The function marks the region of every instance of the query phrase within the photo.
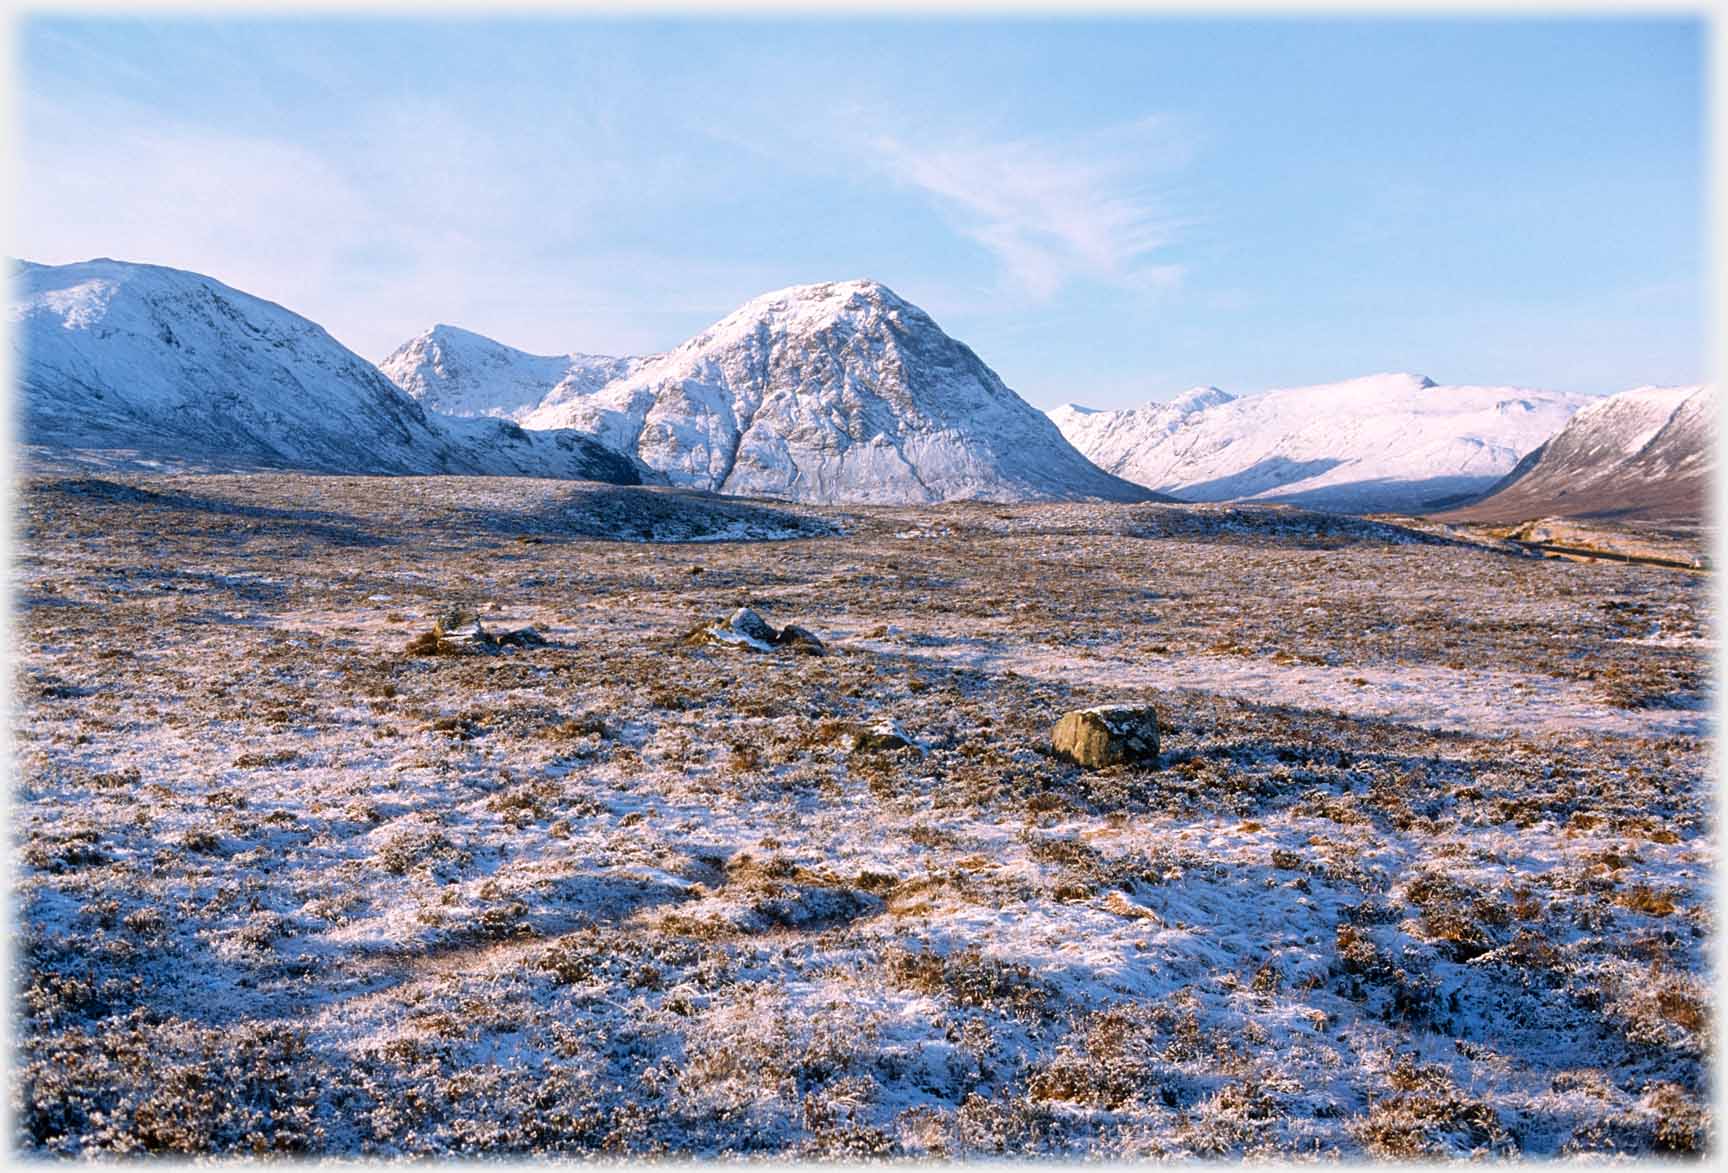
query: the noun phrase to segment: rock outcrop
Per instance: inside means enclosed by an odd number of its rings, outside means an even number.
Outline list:
[[[1158,719],[1154,708],[1147,706],[1107,705],[1069,712],[1064,715],[1052,731],[1054,752],[1084,768],[1093,769],[1116,765],[1156,762],[1160,748]]]

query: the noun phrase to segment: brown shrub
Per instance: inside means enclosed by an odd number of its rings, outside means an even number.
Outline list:
[[[1665,917],[1674,913],[1677,907],[1672,897],[1642,884],[1616,893],[1613,898],[1615,903],[1636,912],[1653,917]]]

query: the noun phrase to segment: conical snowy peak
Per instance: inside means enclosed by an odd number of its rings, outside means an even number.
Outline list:
[[[11,303],[24,404],[23,432],[26,442],[52,449],[100,450],[227,467],[250,465],[373,473],[436,472],[499,473],[636,481],[641,477],[633,462],[581,435],[534,436],[499,421],[453,421],[430,413],[316,324],[277,305],[193,272],[105,259],[60,266],[17,264]]]
[[[529,427],[571,427],[589,431],[667,475],[673,483],[738,494],[775,496],[817,502],[917,502],[956,499],[1144,499],[1147,494],[1100,471],[1076,452],[1048,420],[1013,393],[971,350],[945,334],[927,314],[876,281],[852,281],[791,287],[755,298],[694,338],[593,393],[566,396],[522,417]]]
[[[760,326],[788,332],[805,332],[828,327],[855,328],[889,316],[908,318],[935,327],[928,315],[876,280],[858,279],[847,281],[798,285],[775,290],[752,299],[677,349],[704,348],[733,339]]]
[[[1681,521],[1690,522],[1703,518],[1716,458],[1716,392],[1711,384],[1674,387],[1643,387],[1598,399],[1576,413],[1561,431],[1527,458],[1477,502],[1457,512],[1460,519],[1514,523],[1547,516]]]
[[[1394,371],[1334,383],[1281,389],[1239,398],[1211,388],[1196,388],[1169,402],[1126,411],[1081,414],[1059,409],[1051,414],[1070,440],[1097,464],[1118,475],[1175,496],[1202,501],[1258,499],[1349,510],[1418,510],[1485,490],[1558,429],[1587,401],[1587,397],[1519,388],[1442,386],[1419,374]]]
[[[1214,386],[1207,385],[1189,389],[1171,400],[1168,406],[1184,415],[1223,403],[1231,402],[1235,397]]]

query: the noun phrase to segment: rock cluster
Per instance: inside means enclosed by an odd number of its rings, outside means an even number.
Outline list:
[[[432,631],[423,633],[410,640],[405,650],[408,655],[449,655],[502,647],[523,647],[543,645],[547,642],[531,627],[495,632],[487,631],[477,613],[460,608],[448,608],[435,618]]]
[[[873,726],[857,730],[852,734],[851,747],[853,753],[895,752],[903,750],[919,750],[917,744],[898,723],[890,719],[884,719]]]
[[[777,630],[752,609],[741,607],[726,619],[698,626],[686,638],[686,642],[694,644],[717,643],[759,652],[766,652],[785,649],[808,655],[826,655],[826,647],[818,637],[802,627],[789,625]]]

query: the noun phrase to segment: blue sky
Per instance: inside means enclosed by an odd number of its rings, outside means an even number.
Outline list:
[[[1133,405],[1209,382],[1238,393],[1403,369],[1451,383],[1508,383],[1591,392],[1702,379],[1705,365],[1705,28],[1698,19],[1190,19],[1150,15],[1110,20],[789,21],[782,19],[545,20],[33,18],[19,28],[18,256],[54,264],[101,255],[195,269],[303,312],[370,359],[437,321],[460,325],[534,352],[647,352],[676,344],[757,293],[801,282],[872,276],[924,307],[1034,404]]]

